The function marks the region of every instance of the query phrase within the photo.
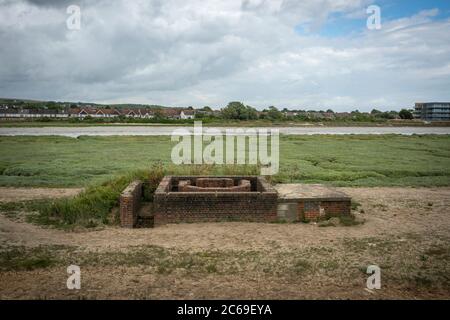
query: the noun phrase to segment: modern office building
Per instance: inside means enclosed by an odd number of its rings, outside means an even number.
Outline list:
[[[450,121],[450,102],[428,102],[424,103],[415,103],[415,110],[414,114],[415,118],[427,121]]]

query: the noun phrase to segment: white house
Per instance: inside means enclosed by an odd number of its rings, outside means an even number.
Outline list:
[[[194,119],[195,117],[195,111],[193,110],[184,110],[180,112],[180,119]]]

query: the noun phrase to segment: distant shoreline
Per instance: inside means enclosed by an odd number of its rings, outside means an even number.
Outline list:
[[[62,136],[76,138],[83,136],[171,136],[176,129],[184,128],[189,132],[193,131],[193,125],[183,126],[95,126],[73,127],[63,126],[55,127],[0,127],[0,136]],[[450,135],[450,127],[385,127],[356,127],[358,126],[348,127],[313,126],[305,127],[275,127],[262,126],[248,128],[261,128],[275,128],[283,135]],[[202,134],[207,134],[206,128],[217,128],[222,131],[227,128],[234,129],[239,128],[229,126],[225,127],[217,127],[205,126]],[[242,134],[247,134],[243,131]]]
[[[289,127],[298,128],[349,127],[375,127],[380,128],[385,127],[389,128],[402,127],[423,127],[425,128],[450,127],[450,121],[446,122],[434,122],[426,123],[414,121],[407,121],[403,122],[397,121],[377,123],[367,122],[292,122],[288,121],[284,122],[243,121],[241,122],[203,122],[203,127]],[[0,128],[22,128],[57,127],[122,127],[126,126],[139,127],[176,127],[193,126],[193,123],[144,123],[132,122],[128,123],[114,122],[110,123],[82,122],[72,123],[65,121],[52,121],[48,122],[30,121],[16,121],[0,120]]]

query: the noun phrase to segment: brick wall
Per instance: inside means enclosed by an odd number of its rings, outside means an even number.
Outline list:
[[[239,181],[237,186],[233,185],[233,179],[227,179],[226,183],[217,183],[217,181],[208,181],[208,179],[201,178],[203,179],[198,179],[195,186],[191,185],[191,180],[183,180],[179,181],[178,186],[178,192],[251,192],[251,184],[249,180],[243,179]],[[218,178],[213,180],[219,180]],[[201,183],[198,180],[202,180]]]
[[[136,225],[138,216],[138,212],[142,196],[142,181],[134,181],[129,184],[125,190],[121,193],[120,198],[120,219],[121,227],[132,228]]]
[[[351,200],[344,200],[324,201],[320,200],[316,201],[298,201],[298,214],[299,220],[312,221],[316,221],[322,218],[337,217],[344,215],[351,215]]]
[[[249,176],[245,177],[231,177],[235,182],[233,185],[237,184],[236,181],[247,180],[250,187],[251,192],[222,192],[218,191],[210,192],[179,192],[178,187],[179,181],[187,180],[195,182],[198,177],[165,177],[154,194],[154,221],[155,225],[159,225],[167,223],[190,222],[225,221],[229,220],[269,222],[277,220],[277,192],[262,178]]]
[[[233,179],[229,178],[199,178],[197,179],[196,180],[196,186],[202,188],[226,188],[233,187],[234,183]]]

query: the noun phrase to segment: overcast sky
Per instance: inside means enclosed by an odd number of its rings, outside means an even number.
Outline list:
[[[271,105],[278,107],[332,109],[338,111],[382,109],[412,107],[415,101],[450,101],[450,1],[382,0],[164,0],[71,1],[59,0],[0,0],[0,97],[108,103],[144,103],[177,106],[210,106],[218,108],[235,99],[261,109]],[[381,8],[381,30],[370,30],[366,28],[367,6],[375,4]],[[66,25],[67,7],[72,4],[78,5],[81,10],[81,30],[69,30]]]

